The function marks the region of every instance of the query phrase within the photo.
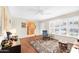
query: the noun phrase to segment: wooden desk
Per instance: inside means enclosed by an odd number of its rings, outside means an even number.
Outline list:
[[[17,45],[3,50],[0,50],[0,53],[21,53],[21,45]]]

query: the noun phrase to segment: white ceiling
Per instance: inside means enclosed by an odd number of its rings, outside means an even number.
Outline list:
[[[18,17],[26,19],[27,19],[31,20],[29,19],[35,20],[42,20],[50,18],[59,16],[65,14],[70,13],[76,11],[78,11],[79,9],[79,7],[77,6],[72,7],[66,6],[11,6],[7,7],[9,8],[10,15],[14,17]]]

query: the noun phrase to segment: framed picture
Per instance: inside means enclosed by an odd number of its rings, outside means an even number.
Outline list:
[[[24,28],[26,27],[26,23],[24,22],[21,23],[23,29]]]

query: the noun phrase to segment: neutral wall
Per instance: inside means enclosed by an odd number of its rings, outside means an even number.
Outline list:
[[[27,19],[23,19],[18,17],[11,17],[10,22],[10,29],[16,28],[17,31],[17,35],[20,37],[26,37],[27,35],[27,29],[26,28],[22,28],[21,25],[22,22],[27,22]],[[40,35],[40,30],[41,26],[40,28],[40,22],[39,21],[35,21],[35,22],[36,27],[35,34]]]

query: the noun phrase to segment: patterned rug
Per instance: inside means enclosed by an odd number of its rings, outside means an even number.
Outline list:
[[[61,53],[60,50],[58,40],[35,40],[37,41],[32,41],[30,42],[33,47],[40,53]],[[63,51],[63,53],[65,53],[70,52],[70,50],[72,46],[71,44],[68,44],[68,48],[67,51]]]

